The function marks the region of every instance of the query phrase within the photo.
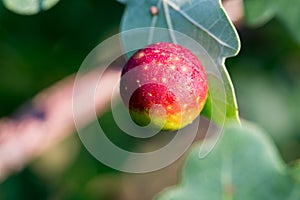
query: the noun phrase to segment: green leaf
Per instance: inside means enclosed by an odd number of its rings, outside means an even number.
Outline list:
[[[271,0],[246,0],[244,1],[245,13],[245,17],[246,21],[249,25],[256,26],[261,25],[265,23],[275,16],[276,8],[276,3],[274,6],[273,2],[275,1]]]
[[[126,0],[115,0],[117,1],[124,4],[128,1]]]
[[[240,42],[236,31],[224,11],[219,0],[127,0],[127,4],[125,12],[123,16],[121,27],[122,32],[133,29],[146,27],[167,28],[169,34],[161,34],[158,30],[150,29],[144,38],[131,37],[125,36],[127,34],[122,34],[122,40],[125,51],[136,42],[145,46],[148,44],[160,41],[177,43],[184,46],[185,42],[180,43],[181,40],[178,33],[182,33],[188,36],[203,47],[202,57],[201,61],[204,61],[204,66],[208,74],[209,83],[210,97],[203,111],[203,115],[211,119],[216,123],[220,125],[227,121],[233,120],[238,121],[238,116],[236,100],[234,90],[231,81],[224,64],[225,58],[236,55],[240,47]],[[151,6],[156,6],[158,10],[158,14],[153,16],[150,12]],[[218,71],[217,77],[215,73],[209,73],[211,65],[214,65]],[[219,95],[212,90],[224,90]],[[214,85],[221,86],[216,89]]]
[[[300,16],[300,1],[298,0],[291,0],[287,2],[288,1],[281,0],[281,2],[278,7],[277,11],[277,15],[278,17],[284,24],[293,37],[295,38],[298,43],[300,43],[300,22],[299,24]]]
[[[10,10],[16,13],[26,15],[31,15],[36,14],[42,11],[49,9],[55,5],[59,0],[3,0],[3,4]]]
[[[293,162],[290,166],[290,172],[292,176],[296,181],[300,183],[300,160],[297,160]]]
[[[287,28],[296,41],[300,44],[300,25],[299,21],[300,17],[300,0],[292,0],[288,1],[284,0],[276,0],[278,1],[270,0],[244,0],[245,20],[248,25],[254,26],[258,26],[263,24],[267,22],[274,17],[278,18]]]
[[[291,175],[288,168],[281,159],[274,145],[264,132],[253,125],[246,124],[242,127],[238,125],[231,124],[226,127],[220,139],[215,147],[207,157],[199,160],[199,152],[200,144],[196,144],[190,152],[184,166],[180,184],[177,186],[166,190],[157,197],[158,200],[177,200],[186,199],[193,200],[222,199],[229,200],[233,199],[252,200],[280,200],[284,199],[295,200],[300,199],[300,184]]]

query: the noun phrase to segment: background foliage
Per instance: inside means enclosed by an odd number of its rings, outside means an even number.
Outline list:
[[[115,1],[77,0],[63,0],[48,11],[29,16],[20,15],[8,10],[0,2],[0,113],[1,117],[13,114],[21,105],[42,89],[70,74],[76,72],[82,61],[92,48],[104,39],[118,32],[124,6]],[[271,5],[258,5],[254,11],[246,7],[246,24],[238,27],[242,48],[238,56],[227,60],[226,65],[235,86],[241,116],[256,123],[265,129],[274,142],[285,162],[290,163],[300,157],[300,94],[300,46],[296,37],[300,26],[295,20],[298,12],[287,12],[299,8],[295,1],[294,8],[288,8],[287,4],[283,3],[285,9],[278,15],[274,11],[266,18],[259,22],[265,22],[263,26],[252,28],[251,13],[263,11]],[[90,156],[82,146],[76,135],[74,135],[48,152],[41,158],[28,165],[23,171],[10,177],[4,182],[0,184],[0,199],[117,199],[119,184],[118,178],[121,174],[102,165]],[[129,145],[124,138],[118,136],[118,129],[112,129],[112,137],[124,146]],[[111,118],[111,113],[106,113],[101,123],[108,128],[114,127]],[[291,26],[285,21],[290,21]]]

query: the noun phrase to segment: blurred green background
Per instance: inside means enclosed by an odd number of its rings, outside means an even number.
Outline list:
[[[87,54],[100,42],[118,32],[124,6],[113,0],[63,0],[50,10],[31,16],[22,16],[6,10],[0,2],[0,117],[13,114],[23,103],[27,101],[40,91],[66,76],[76,72]],[[250,28],[242,24],[238,28],[242,45],[239,55],[226,61],[226,65],[235,86],[241,117],[256,122],[269,132],[279,149],[285,161],[289,163],[300,157],[300,45],[295,42],[282,23],[274,19],[260,28]],[[120,173],[101,164],[89,154],[80,142],[76,134],[74,134],[40,158],[36,160],[19,173],[12,175],[0,185],[0,199],[118,199],[118,177]],[[112,128],[111,113],[106,113],[103,119],[104,126]],[[120,143],[126,144],[126,139],[119,137]],[[118,132],[116,128],[111,133]]]

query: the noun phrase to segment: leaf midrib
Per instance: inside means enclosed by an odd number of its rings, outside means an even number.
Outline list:
[[[198,23],[192,18],[180,9],[181,8],[172,2],[168,0],[161,0],[164,2],[169,5],[172,9],[176,11],[181,15],[187,20],[194,25],[203,31],[209,36],[223,46],[233,50],[235,51],[236,49],[228,43],[224,42],[217,37],[217,36],[213,34],[207,29]]]

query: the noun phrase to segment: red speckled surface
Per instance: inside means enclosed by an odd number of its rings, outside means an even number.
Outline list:
[[[206,100],[208,89],[207,77],[202,64],[197,57],[184,47],[171,43],[162,42],[150,45],[138,51],[131,57],[123,68],[120,89],[122,98],[124,102],[128,106],[130,110],[137,112],[141,112],[141,117],[149,112],[149,109],[155,104],[160,104],[165,108],[167,117],[165,129],[177,129],[191,123],[198,115],[202,109]],[[134,119],[138,124],[138,119]]]

